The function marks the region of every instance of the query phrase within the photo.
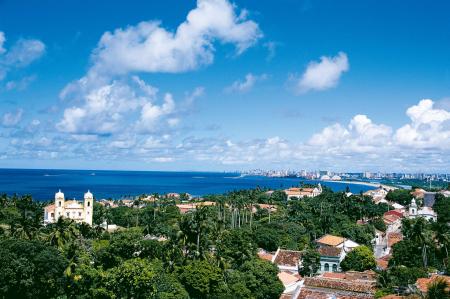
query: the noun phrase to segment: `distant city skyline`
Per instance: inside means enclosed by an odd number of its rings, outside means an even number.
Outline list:
[[[447,1],[415,1],[403,2],[377,1],[348,1],[341,3],[330,1],[247,1],[209,0],[187,1],[69,1],[53,2],[0,0],[0,168],[21,168],[161,170],[199,170],[222,171],[253,169],[328,169],[335,172],[361,172],[450,173],[450,23],[447,16],[450,6]]]

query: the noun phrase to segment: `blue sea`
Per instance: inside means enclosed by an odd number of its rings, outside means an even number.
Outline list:
[[[55,192],[61,189],[65,194],[66,198],[82,199],[84,193],[89,189],[94,195],[96,199],[111,198],[116,199],[125,198],[142,194],[158,193],[162,194],[172,192],[181,193],[186,192],[194,196],[201,196],[211,194],[219,194],[234,190],[251,189],[256,187],[278,189],[298,186],[300,182],[315,184],[319,182],[297,178],[273,178],[261,176],[242,176],[237,173],[209,172],[176,172],[154,171],[117,171],[95,170],[59,170],[37,169],[0,169],[0,193],[24,195],[29,193],[36,200],[53,200]],[[350,187],[351,192],[356,193],[373,189],[373,187],[355,184],[349,184],[333,182],[320,182],[335,191],[345,190],[346,186]]]

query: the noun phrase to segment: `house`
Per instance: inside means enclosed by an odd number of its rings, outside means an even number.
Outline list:
[[[272,262],[272,261],[274,254],[265,250],[260,248],[257,253],[258,257],[261,259],[266,260]]]
[[[376,259],[377,269],[382,270],[386,270],[388,268],[389,260],[390,260],[392,256],[390,255],[386,255],[380,258]]]
[[[318,248],[318,251],[320,255],[320,268],[319,273],[332,272],[336,272],[341,271],[340,264],[345,257],[346,253],[345,252],[342,248],[333,247],[329,246],[326,246]]]
[[[196,202],[184,204],[176,204],[176,206],[181,210],[179,211],[183,214],[191,211],[195,211],[197,208],[198,207],[208,206],[212,206],[216,204],[215,202],[205,201],[203,202]]]
[[[409,219],[412,219],[420,217],[424,218],[429,221],[436,221],[437,219],[437,215],[435,211],[431,208],[427,206],[421,207],[423,208],[418,208],[417,203],[416,205],[415,199],[412,199],[409,207],[408,216]]]
[[[418,199],[420,199],[418,198],[423,199],[426,192],[425,190],[420,188],[417,188],[410,192],[410,193],[414,198]]]
[[[298,274],[298,270],[301,260],[301,253],[300,251],[288,250],[278,248],[278,249],[273,256],[271,262],[278,266],[278,270],[288,272],[294,274]]]
[[[277,207],[276,205],[264,204],[254,204],[252,208],[252,212],[255,213],[258,211],[258,208],[264,210],[270,211],[271,212],[275,212],[277,211]]]
[[[356,247],[360,245],[359,244],[349,239],[343,237],[330,235],[331,234],[328,234],[323,236],[315,241],[318,246],[321,247],[329,246],[339,248],[343,248],[346,253],[347,253]]]
[[[386,194],[387,196],[388,191],[381,187],[373,190],[369,190],[362,194],[364,195],[372,197],[374,202],[378,204],[379,203],[384,202],[388,202],[385,200]]]
[[[61,217],[75,220],[76,222],[81,223],[83,222],[92,225],[93,221],[93,194],[89,191],[84,194],[84,201],[80,202],[76,200],[70,200],[66,201],[63,193],[59,190],[55,195],[54,204],[49,205],[44,208],[44,224],[54,223]]]
[[[376,283],[375,273],[372,271],[359,272],[353,271],[342,273],[324,273],[323,275],[315,277],[308,277],[304,279],[303,285],[298,295],[295,299],[331,299],[329,298],[338,299],[361,299],[374,298]]]
[[[306,188],[294,187],[284,190],[287,196],[287,200],[290,200],[296,198],[298,199],[306,197],[315,197],[321,194],[322,192],[322,188],[320,182],[317,187],[313,188]]]
[[[390,254],[393,245],[403,240],[403,235],[399,232],[395,232],[391,231],[383,232],[376,230],[375,237],[372,241],[373,245],[374,255],[377,259]]]
[[[291,298],[298,288],[301,287],[303,281],[301,276],[297,274],[293,274],[289,272],[282,271],[278,273],[278,277],[279,279],[282,283],[284,287],[284,290],[282,294],[285,298]]]
[[[385,224],[387,227],[387,231],[399,231],[401,227],[401,220],[403,216],[400,216],[392,211],[389,211],[383,214],[383,220]]]
[[[318,251],[320,255],[320,273],[329,272],[336,272],[341,271],[340,264],[345,257],[347,253],[356,248],[359,244],[351,240],[339,236],[335,236],[327,234],[323,236],[315,241],[318,247]]]

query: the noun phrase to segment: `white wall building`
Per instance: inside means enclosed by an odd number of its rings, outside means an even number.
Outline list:
[[[80,202],[76,200],[70,200],[66,201],[63,193],[59,190],[55,195],[55,199],[54,203],[44,208],[44,223],[46,224],[55,222],[61,217],[72,219],[79,223],[84,222],[92,226],[93,220],[93,194],[89,191],[84,194],[84,201]]]
[[[435,211],[431,208],[430,207],[426,207],[418,208],[417,203],[416,205],[415,199],[412,199],[409,209],[408,218],[416,218],[421,217],[426,219],[429,221],[436,221],[437,219],[437,215]]]

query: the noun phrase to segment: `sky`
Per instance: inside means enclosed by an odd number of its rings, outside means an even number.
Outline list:
[[[284,0],[272,1],[218,0],[112,1],[62,0],[0,0],[0,168],[39,168],[224,171],[230,170],[267,169],[410,172],[450,172],[450,1],[366,1]]]

